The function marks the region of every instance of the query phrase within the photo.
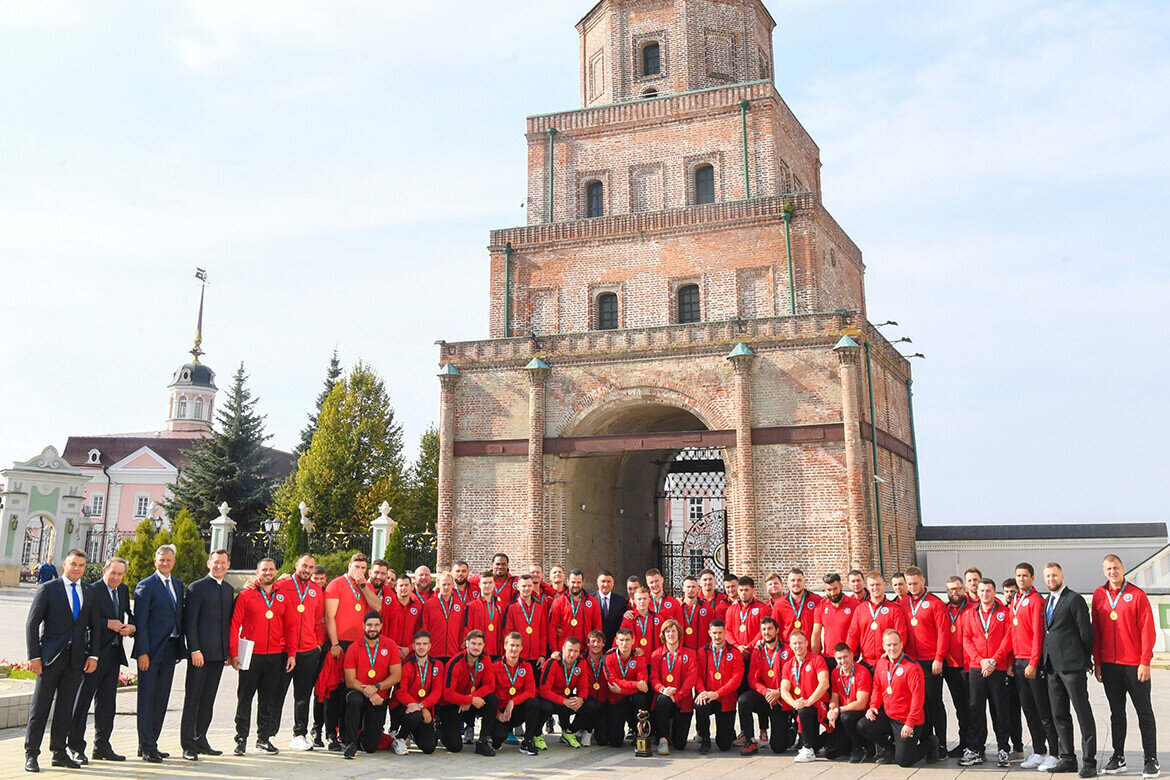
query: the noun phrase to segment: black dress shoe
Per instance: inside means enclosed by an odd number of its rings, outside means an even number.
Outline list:
[[[111,749],[95,749],[92,756],[94,760],[101,760],[117,762],[125,761],[126,757],[116,753]]]
[[[162,759],[170,758],[170,754],[167,752],[158,751],[157,749],[152,752],[158,755]],[[144,757],[143,749],[139,749],[137,755],[140,757]]]
[[[40,770],[37,755],[26,755],[25,770],[28,772],[39,773]]]
[[[205,742],[197,747],[197,752],[203,754],[210,756],[218,756],[223,755],[223,751],[212,748],[208,743]]]
[[[81,767],[79,763],[75,761],[66,754],[64,753],[52,755],[51,766],[72,769],[77,769]]]
[[[1065,759],[1061,758],[1053,768],[1048,771],[1054,774],[1059,773],[1074,773],[1078,771],[1078,765],[1076,759]]]
[[[145,761],[151,763],[162,763],[164,757],[162,753],[156,750],[143,753],[142,758]]]
[[[83,751],[69,750],[68,753],[69,757],[81,765],[88,765],[90,762]]]
[[[183,751],[182,755],[183,759],[190,761],[198,761],[198,752],[193,749],[188,749]]]

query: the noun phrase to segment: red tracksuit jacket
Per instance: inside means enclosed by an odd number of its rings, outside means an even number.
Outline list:
[[[675,700],[681,712],[692,712],[694,705],[694,688],[696,684],[698,671],[697,662],[697,651],[682,646],[673,654],[668,653],[667,648],[664,646],[657,649],[651,657],[649,672],[650,687],[656,693],[661,693],[663,688],[672,687],[678,689]]]
[[[401,680],[395,691],[395,699],[403,706],[413,703],[419,703],[426,709],[433,709],[440,701],[443,695],[444,677],[444,666],[429,656],[425,663],[418,661],[417,656],[412,654],[402,662]]]
[[[583,591],[575,600],[568,594],[561,595],[552,603],[549,621],[550,632],[549,639],[550,650],[562,650],[565,639],[571,636],[580,640],[584,650],[587,636],[592,631],[601,629],[600,605],[596,598]]]
[[[781,641],[787,645],[792,629],[800,629],[811,639],[816,609],[822,598],[805,589],[798,600],[789,593],[782,596],[775,602],[772,611],[772,616],[781,628]]]
[[[1133,666],[1150,664],[1156,635],[1152,609],[1146,593],[1136,586],[1127,582],[1120,591],[1113,591],[1107,583],[1099,587],[1094,593],[1092,601],[1092,622],[1094,633],[1094,664],[1109,663]]]
[[[1012,617],[1012,650],[1014,658],[1027,661],[1031,665],[1039,667],[1042,652],[1045,629],[1044,624],[1045,599],[1032,588],[1026,593],[1016,595],[1009,604],[1009,611]]]
[[[505,627],[506,634],[515,631],[521,635],[523,643],[520,657],[525,660],[536,660],[547,655],[547,627],[548,623],[544,607],[534,599],[531,606],[526,605],[519,599],[510,604],[506,612]]]
[[[238,644],[241,637],[254,642],[253,655],[281,653],[285,651],[285,609],[291,603],[274,589],[270,597],[271,604],[267,604],[258,585],[255,589],[243,589],[237,596],[230,625],[229,650],[232,657],[238,657]]]
[[[451,658],[460,653],[466,631],[466,609],[453,595],[445,602],[436,594],[423,604],[420,627],[431,634],[431,654],[441,658]]]
[[[919,600],[910,595],[898,602],[908,627],[905,637],[905,651],[910,658],[917,661],[945,661],[949,644],[948,637],[949,631],[945,605],[940,599],[932,594],[927,593]]]
[[[878,662],[873,675],[871,696],[869,707],[876,709],[884,709],[886,715],[892,719],[914,727],[924,722],[924,705],[925,687],[924,674],[920,665],[903,655],[896,664],[884,655]]]
[[[946,666],[965,669],[966,665],[964,645],[963,641],[966,612],[971,609],[969,603],[965,602],[957,609],[948,602],[946,606],[946,630],[948,639],[947,654],[945,660]]]
[[[651,601],[650,610],[660,617],[660,623],[670,619],[675,619],[681,626],[683,623],[683,617],[681,609],[681,599],[668,595],[664,595],[657,603],[651,595]]]
[[[324,605],[324,593],[312,580],[302,585],[299,581],[294,582],[295,577],[277,581],[275,588],[276,592],[282,595],[284,602],[286,652],[293,654],[314,650],[320,645],[318,630],[323,625]]]
[[[564,663],[563,659],[550,659],[544,665],[538,690],[540,697],[557,705],[562,705],[566,699],[575,696],[588,699],[590,685],[588,663],[579,657],[576,664],[571,666]]]
[[[762,617],[772,615],[772,611],[766,603],[754,598],[749,604],[736,603],[729,606],[725,614],[727,642],[734,645],[753,647],[760,639],[759,622]]]
[[[997,602],[990,611],[984,609],[982,604],[966,609],[963,619],[964,623],[963,636],[965,661],[968,668],[973,669],[979,667],[982,659],[994,659],[997,670],[1004,670],[1013,658],[1010,613],[1006,607]]]
[[[791,651],[778,642],[774,651],[764,645],[754,648],[748,669],[748,683],[750,687],[761,695],[765,697],[769,689],[779,689],[782,681],[785,664],[791,655]],[[781,701],[781,707],[787,709],[787,705]]]
[[[849,644],[856,657],[857,645],[849,643],[849,634],[854,614],[858,606],[857,600],[850,595],[845,595],[839,603],[835,605],[829,598],[824,598],[818,603],[814,613],[813,622],[822,626],[821,638],[822,655],[827,659],[833,657],[834,649],[837,644],[843,642]]]
[[[396,596],[391,599],[391,604],[384,606],[383,611],[383,634],[391,638],[399,647],[408,648],[412,647],[414,633],[418,630],[421,620],[422,607],[416,600],[410,599],[406,605],[401,605]]]
[[[616,694],[610,691],[611,696],[610,703],[616,703],[628,696],[638,692],[637,682],[648,682],[648,669],[650,656],[638,657],[632,651],[629,659],[623,662],[616,647],[606,652],[605,663],[606,682],[618,685],[620,691]]]
[[[467,633],[473,630],[480,630],[485,636],[485,646],[484,653],[493,658],[498,658],[503,655],[503,645],[505,613],[504,608],[493,598],[490,605],[483,598],[475,598],[466,606]]]
[[[496,691],[495,664],[484,655],[479,656],[474,671],[469,667],[466,651],[451,658],[446,667],[441,703],[451,705],[470,705],[473,697],[484,698]]]
[[[890,600],[884,599],[879,606],[870,601],[863,603],[856,608],[850,630],[848,642],[852,647],[859,647],[862,659],[872,666],[883,653],[882,635],[886,629],[896,629],[905,641],[907,634],[907,624],[901,608]]]
[[[496,691],[501,712],[510,701],[518,705],[536,696],[536,678],[531,665],[521,658],[515,666],[510,666],[505,658],[500,658],[495,664],[495,675]]]
[[[684,602],[680,602],[680,611],[683,617],[679,622],[683,632],[682,641],[683,646],[696,651],[709,642],[708,632],[710,623],[715,617],[715,612],[711,606],[701,600],[696,600],[695,604],[689,605]]]
[[[696,686],[696,694],[708,691],[717,692],[723,712],[735,711],[738,687],[743,677],[744,665],[742,653],[726,642],[717,654],[709,644],[700,650],[698,656],[698,670]]]
[[[661,624],[661,618],[653,612],[649,612],[644,616],[640,616],[635,610],[634,617],[624,618],[621,627],[629,629],[634,633],[634,648],[642,650],[648,660],[653,652],[659,645],[659,632]]]

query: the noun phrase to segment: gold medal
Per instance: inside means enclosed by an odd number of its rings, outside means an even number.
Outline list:
[[[265,614],[266,619],[271,620],[274,616],[274,614],[272,610],[268,610]]]
[[[370,669],[367,674],[368,678],[373,678],[377,675],[376,674],[374,669]]]
[[[767,675],[770,679],[775,677],[775,670],[773,669],[769,669]]]
[[[801,690],[799,687],[795,687],[794,690],[794,695],[798,696],[801,694]]]
[[[509,689],[509,694],[514,696],[517,692],[517,690],[514,686]]]
[[[575,627],[578,625],[578,621],[576,618],[572,618],[574,619],[571,619],[570,624],[571,626]]]
[[[494,631],[494,624],[490,623],[488,625],[488,631],[490,632]]]
[[[421,688],[420,688],[418,692],[418,697],[423,699],[426,695],[426,690]]]
[[[722,675],[721,672],[715,672],[714,677],[714,679],[718,681],[722,679]]]
[[[910,621],[910,625],[913,626],[917,626],[919,621],[916,617],[912,617]]]
[[[533,628],[529,625],[526,629],[526,633],[530,635],[533,633]]]
[[[1118,615],[1116,611],[1111,611],[1110,615],[1110,619],[1114,621],[1118,620]]]
[[[669,683],[673,682],[673,678],[674,679],[672,674],[667,674],[665,678],[667,683],[668,682]]]
[[[793,622],[793,627],[797,629],[800,629],[802,624],[801,620],[798,619]]]
[[[302,603],[297,605],[297,610],[299,613],[303,613],[305,611],[305,607]]]
[[[893,687],[889,685],[886,690],[887,695],[892,695],[893,693]]]
[[[878,628],[878,624],[876,621],[872,621],[874,622],[871,622],[870,629],[873,630],[877,630]]]
[[[742,633],[746,633],[747,628],[746,625],[741,624],[738,630]]]
[[[644,636],[640,641],[640,645],[642,646],[646,646],[648,641]]]
[[[688,635],[692,635],[693,633],[693,628],[691,627],[687,627],[686,630],[686,634]]]
[[[600,684],[594,681],[593,685],[593,689],[596,690],[600,690]]]
[[[362,607],[360,603],[355,603],[354,607],[354,611],[359,613],[362,611]]]
[[[955,633],[957,632],[957,628],[953,623],[950,627],[950,631],[951,633]]]
[[[571,690],[570,688],[566,688],[565,691],[565,695],[566,697],[571,695]]]
[[[1013,618],[1013,624],[1014,626],[1018,626],[1019,625],[1019,621],[1018,618]]]

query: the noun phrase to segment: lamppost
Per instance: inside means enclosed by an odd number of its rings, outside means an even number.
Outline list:
[[[300,521],[306,537],[306,549],[311,550],[310,537],[314,527],[314,523],[309,517],[308,505],[303,501],[298,506],[301,517]]]
[[[266,535],[267,545],[267,557],[272,557],[272,543],[275,536],[281,526],[280,520],[276,518],[270,518],[262,521],[262,526]]]

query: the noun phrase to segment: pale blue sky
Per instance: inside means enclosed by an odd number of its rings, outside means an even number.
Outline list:
[[[194,266],[210,270],[203,358],[225,384],[243,359],[277,446],[291,448],[317,393],[333,345],[347,364],[365,358],[384,376],[411,445],[437,414],[436,339],[478,339],[487,333],[487,231],[524,222],[524,116],[577,106],[576,24],[591,0],[317,2],[209,0],[167,3],[0,0],[0,465],[77,434],[155,429],[165,417],[167,381],[190,347],[197,293]],[[1170,424],[1159,400],[1167,382],[1162,329],[1170,280],[1163,237],[1170,158],[1170,4],[1158,2],[768,0],[776,20],[777,88],[822,148],[824,203],[865,252],[870,320],[895,319],[928,359],[914,364],[924,518],[930,524],[1166,520],[1159,494]]]

